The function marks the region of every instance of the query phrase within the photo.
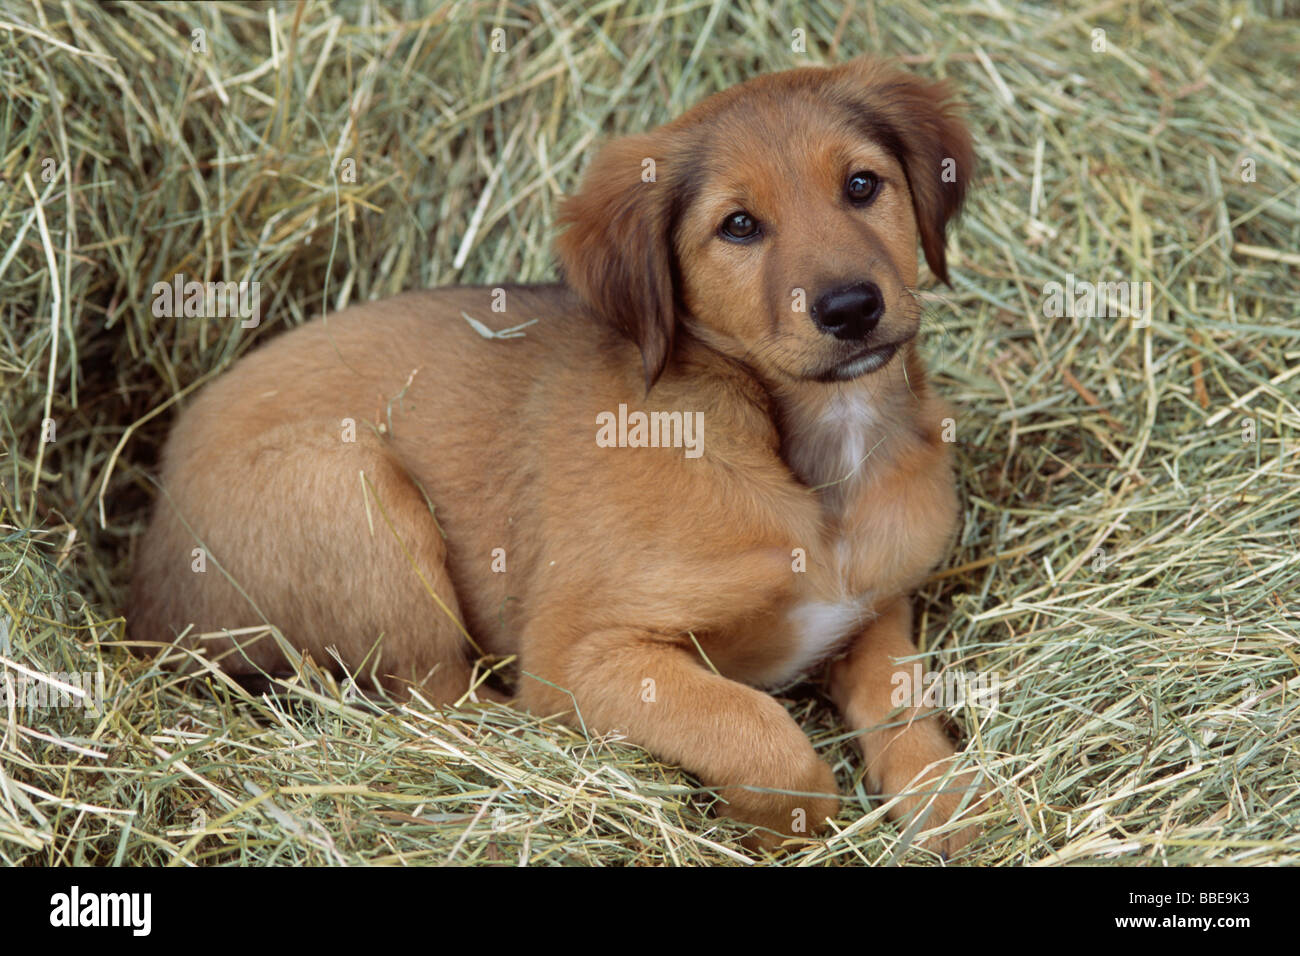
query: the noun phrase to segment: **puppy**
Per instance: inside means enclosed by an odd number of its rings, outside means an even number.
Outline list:
[[[140,545],[128,622],[138,640],[199,647],[234,675],[286,672],[277,642],[251,638],[273,624],[292,647],[393,689],[412,686],[441,703],[466,697],[476,659],[518,654],[517,707],[626,737],[719,790],[724,813],[760,826],[751,842],[767,847],[820,826],[838,810],[836,779],[787,711],[767,692],[830,661],[829,693],[860,744],[872,788],[901,798],[894,816],[929,827],[944,823],[974,793],[972,778],[944,765],[954,752],[933,711],[890,700],[915,653],[909,595],[945,554],[959,513],[942,421],[950,414],[929,388],[918,351],[918,241],[933,274],[946,281],[945,228],[960,207],[972,174],[973,144],[945,89],[870,60],[766,75],[712,96],[669,125],[606,145],[562,208],[561,285],[436,289],[362,305],[298,328],[257,349],[202,392],[177,421],[163,457],[160,500]],[[972,839],[974,828],[956,826],[929,843],[948,853]],[[521,336],[487,337],[480,328],[528,323]]]

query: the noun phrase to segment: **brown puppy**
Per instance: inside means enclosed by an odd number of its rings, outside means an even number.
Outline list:
[[[918,239],[933,273],[946,280],[944,233],[970,181],[973,145],[942,87],[866,60],[831,69],[801,69],[762,77],[718,94],[661,129],[608,144],[564,207],[558,249],[567,285],[438,289],[360,306],[292,331],[251,354],[199,395],[178,421],[163,459],[161,500],[141,545],[128,622],[135,638],[170,643],[185,628],[232,673],[284,671],[284,656],[268,639],[240,648],[222,630],[274,624],[294,647],[396,688],[410,681],[439,702],[464,697],[478,653],[520,655],[519,706],[624,735],[721,790],[728,814],[783,834],[816,828],[838,808],[834,775],[784,708],[761,689],[787,682],[833,656],[831,696],[860,741],[871,787],[900,794],[899,818],[929,809],[927,827],[944,823],[968,796],[970,774],[942,778],[954,749],[928,710],[890,705],[899,658],[914,654],[909,594],[944,555],[959,513],[941,422],[949,413],[931,393],[916,350]],[[521,338],[485,339],[464,317],[499,327],[536,319]],[[974,836],[969,826],[932,839],[932,847],[950,851]],[[507,322],[490,307],[505,300]]]

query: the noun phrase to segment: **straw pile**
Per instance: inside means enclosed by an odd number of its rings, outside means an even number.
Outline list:
[[[123,652],[120,607],[159,449],[178,402],[252,346],[325,310],[423,285],[550,277],[554,208],[602,137],[651,127],[709,93],[759,72],[869,52],[898,55],[921,74],[951,77],[968,102],[983,171],[950,257],[956,288],[931,295],[926,348],[940,388],[956,404],[965,522],[956,551],[917,600],[925,666],[997,675],[998,705],[954,707],[953,718],[1002,797],[963,863],[1279,863],[1300,861],[1300,606],[1300,122],[1294,57],[1300,30],[1284,3],[1101,4],[1064,16],[1056,4],[662,2],[502,4],[109,5],[2,1],[0,17],[0,598],[0,677],[10,689],[0,720],[0,862],[168,864],[747,864],[739,827],[708,817],[709,792],[635,748],[492,706],[443,712],[417,701],[401,708],[363,701],[310,672],[279,698],[250,696],[217,676],[192,687]],[[787,705],[838,770],[846,802],[832,834],[779,858],[785,865],[933,862],[864,790],[859,759],[813,685],[786,690]],[[262,282],[262,325],[152,315],[151,287],[174,276]],[[1044,286],[1077,280],[1151,282],[1150,322],[1046,315]],[[26,707],[13,692],[85,673],[103,683],[99,707]]]

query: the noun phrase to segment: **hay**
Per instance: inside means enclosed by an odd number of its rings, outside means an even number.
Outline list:
[[[7,95],[0,121],[0,677],[9,687],[0,738],[0,860],[6,864],[745,863],[739,827],[704,816],[711,795],[636,748],[495,707],[384,706],[360,698],[308,667],[280,699],[250,696],[215,674],[196,689],[123,652],[121,606],[136,535],[154,491],[148,478],[177,401],[259,341],[322,312],[418,285],[547,277],[555,204],[602,136],[648,128],[706,94],[761,71],[874,51],[900,55],[922,74],[951,77],[970,104],[983,173],[953,247],[954,289],[931,292],[927,348],[940,388],[956,404],[965,520],[958,548],[918,601],[924,666],[997,675],[998,706],[959,706],[952,714],[1002,798],[964,863],[1297,863],[1300,522],[1300,157],[1294,60],[1300,29],[1277,5],[1104,4],[1075,15],[1022,4],[679,3],[496,5],[101,6],[88,0],[29,5],[0,2],[0,59]],[[790,689],[788,705],[838,771],[847,798],[834,832],[780,859],[788,865],[932,862],[864,791],[857,753],[813,687]],[[153,316],[151,286],[174,276],[262,282],[262,325]],[[1070,276],[1152,282],[1151,320],[1047,318],[1043,287]],[[17,687],[78,699],[63,676],[101,674],[102,707],[23,707]],[[506,52],[489,53],[494,28],[505,29]],[[807,35],[807,55],[791,52],[794,29]]]

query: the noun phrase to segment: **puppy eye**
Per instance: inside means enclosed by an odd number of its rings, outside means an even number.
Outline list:
[[[729,215],[722,223],[719,230],[723,237],[730,240],[740,242],[751,240],[759,235],[759,229],[757,221],[746,212],[740,211]]]
[[[853,174],[849,177],[845,187],[846,195],[850,202],[860,205],[864,205],[873,201],[879,190],[881,183],[879,178],[875,173],[867,171],[861,171]]]

